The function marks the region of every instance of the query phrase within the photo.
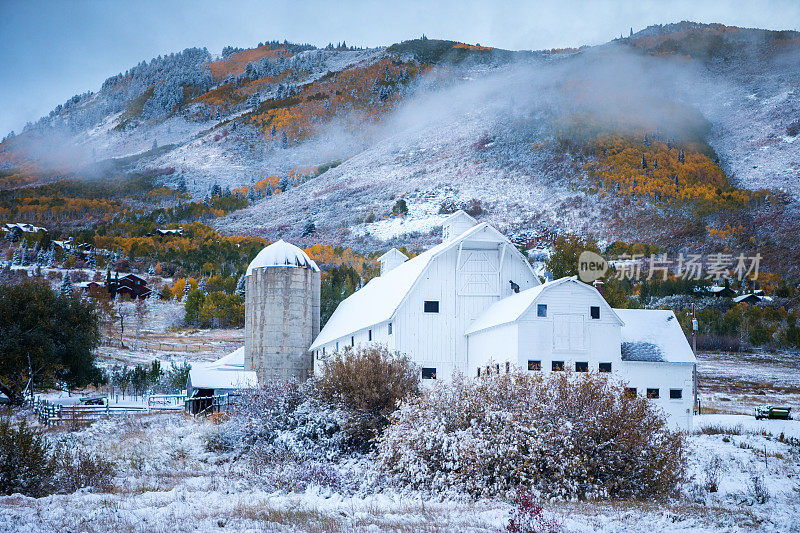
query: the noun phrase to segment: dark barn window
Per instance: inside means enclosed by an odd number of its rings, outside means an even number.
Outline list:
[[[531,371],[540,371],[541,369],[541,361],[539,360],[528,360],[528,370]]]
[[[575,371],[578,372],[588,372],[588,362],[576,362],[575,365]]]
[[[436,368],[430,367],[423,367],[422,370],[422,379],[436,379]]]
[[[592,319],[599,319],[600,317],[600,307],[598,306],[591,306],[590,309],[590,314]]]
[[[670,389],[670,399],[682,399],[682,389]]]
[[[564,361],[552,361],[552,366],[551,364],[552,371],[563,371],[564,369]]]
[[[637,394],[637,389],[634,387],[628,387],[630,388],[626,388],[625,393],[629,398],[635,398]]]
[[[612,371],[612,363],[599,363],[599,371],[607,373]]]
[[[537,316],[540,317],[547,317],[547,305],[545,304],[538,304],[537,307]]]
[[[659,390],[658,388],[648,388],[647,391],[647,398],[653,399],[657,399],[660,397]]]
[[[424,301],[424,312],[427,313],[439,313],[439,301]]]

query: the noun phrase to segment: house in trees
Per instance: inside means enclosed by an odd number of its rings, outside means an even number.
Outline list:
[[[113,295],[127,296],[131,299],[144,299],[150,296],[151,291],[147,286],[147,281],[137,275],[130,273],[121,278],[114,280],[109,288],[109,292]]]
[[[409,260],[398,263],[399,255],[391,253],[383,255],[381,274],[341,303],[311,345],[317,372],[326,358],[349,347],[379,343],[410,357],[419,366],[423,382],[450,378],[455,372],[470,376],[510,372],[513,367],[530,372],[608,372],[625,381],[628,393],[648,397],[667,413],[674,426],[690,428],[693,404],[695,358],[672,311],[611,309],[598,289],[570,277],[540,284],[528,261],[502,233],[486,223],[479,223],[465,213],[457,212],[444,222],[442,243]]]

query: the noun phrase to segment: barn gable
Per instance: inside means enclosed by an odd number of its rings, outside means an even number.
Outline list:
[[[622,326],[623,322],[618,315],[599,294],[595,288],[579,281],[574,277],[564,277],[521,292],[498,301],[476,318],[467,330],[465,335],[470,335],[491,328],[518,321],[527,313],[543,294],[560,286],[570,285],[600,296],[598,300],[608,313]]]
[[[324,345],[349,336],[353,333],[390,320],[412,292],[435,259],[450,251],[458,255],[458,267],[457,282],[461,293],[483,294],[496,290],[499,296],[499,272],[496,263],[487,252],[502,247],[502,256],[509,255],[516,257],[533,276],[533,271],[525,258],[507,239],[504,235],[486,223],[482,223],[468,229],[456,238],[446,241],[399,265],[382,275],[369,281],[365,286],[341,302],[310,348],[316,350]]]

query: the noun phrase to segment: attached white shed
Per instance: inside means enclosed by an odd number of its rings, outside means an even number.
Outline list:
[[[228,393],[239,390],[258,387],[257,372],[244,370],[244,346],[227,355],[214,362],[204,364],[200,363],[192,365],[187,382],[187,397],[204,397]]]

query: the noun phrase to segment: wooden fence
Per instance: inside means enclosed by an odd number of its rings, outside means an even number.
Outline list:
[[[225,394],[202,397],[194,397],[185,399],[185,412],[194,415],[204,415],[216,412],[227,411],[231,410],[236,404],[237,394]]]
[[[55,404],[46,400],[35,400],[33,407],[39,421],[42,425],[50,425],[67,424],[73,426],[87,425],[98,419],[107,418],[112,415],[134,413],[145,413],[160,410],[180,411],[183,407],[184,395],[152,395],[147,397],[146,405],[111,405],[107,403],[103,405],[84,405],[79,403],[68,405]]]

